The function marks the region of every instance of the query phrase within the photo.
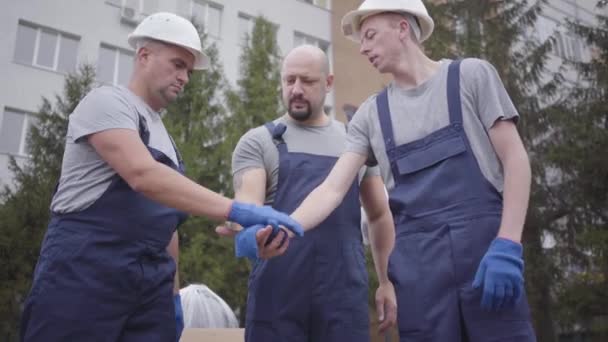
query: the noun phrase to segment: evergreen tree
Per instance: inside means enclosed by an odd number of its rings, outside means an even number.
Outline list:
[[[227,130],[227,138],[226,142],[230,148],[234,147],[242,135],[248,130],[263,124],[278,117],[281,113],[280,80],[280,69],[281,57],[276,38],[276,26],[261,16],[256,18],[251,36],[245,42],[240,62],[240,77],[238,81],[238,89],[229,93],[227,99],[232,116],[226,124]]]
[[[37,124],[33,126],[27,137],[29,159],[23,163],[19,163],[11,156],[9,169],[14,176],[14,187],[5,187],[0,196],[0,256],[2,261],[0,268],[0,338],[8,341],[17,339],[22,305],[30,289],[33,271],[39,255],[40,247],[49,219],[49,203],[59,177],[67,128],[68,116],[86,93],[90,90],[94,80],[94,69],[90,66],[82,66],[76,74],[67,76],[62,96],[56,96],[54,105],[45,97],[37,115]]]
[[[224,94],[227,90],[227,85],[221,64],[218,59],[218,50],[214,44],[208,44],[208,39],[203,35],[202,40],[204,49],[210,60],[210,67],[206,70],[192,74],[189,82],[176,102],[168,106],[164,121],[168,130],[173,137],[186,165],[186,175],[198,183],[213,190],[230,196],[232,192],[230,172],[231,155],[225,144],[227,113],[224,103]],[[221,238],[213,230],[218,223],[202,217],[191,216],[179,229],[180,241],[180,280],[182,287],[194,283],[203,283],[216,292],[234,309],[240,309],[244,304],[246,296],[248,268],[246,262],[235,258],[231,239]]]
[[[528,1],[458,0],[430,6],[430,10],[438,26],[438,35],[432,36],[427,46],[430,55],[436,57],[475,57],[486,59],[496,67],[510,96],[522,117],[519,121],[518,128],[530,156],[533,174],[531,198],[523,239],[526,265],[526,286],[536,332],[539,341],[556,341],[556,335],[553,316],[554,312],[554,301],[552,295],[552,285],[559,276],[553,260],[552,252],[543,248],[544,233],[557,229],[559,221],[565,214],[565,209],[557,203],[548,183],[547,164],[543,154],[543,145],[537,142],[548,133],[547,121],[551,110],[550,106],[555,100],[562,85],[562,77],[547,68],[548,54],[552,45],[552,39],[540,41],[530,34],[546,0]]]
[[[231,154],[240,137],[248,130],[277,117],[279,110],[279,63],[280,57],[276,40],[276,27],[260,16],[255,22],[252,34],[244,44],[237,91],[228,89],[218,58],[218,52],[213,44],[204,48],[211,60],[211,69],[198,73],[194,73],[182,96],[169,108],[165,121],[169,130],[173,135],[186,163],[187,175],[198,183],[229,196],[233,195],[231,171]],[[247,281],[250,268],[247,262],[234,256],[233,240],[218,236],[213,229],[217,224],[206,219],[191,217],[180,229],[181,248],[180,267],[182,286],[191,283],[204,283],[221,296],[236,312],[243,323],[247,292]]]
[[[559,181],[556,186],[556,192],[569,195],[561,197],[562,204],[569,210],[561,230],[564,255],[562,264],[568,271],[557,290],[559,302],[559,325],[570,330],[576,326],[591,333],[599,341],[608,338],[608,268],[608,161],[606,157],[608,140],[608,17],[600,14],[598,9],[596,26],[569,21],[568,27],[591,47],[592,53],[589,60],[568,61],[579,73],[580,80],[558,105],[552,120],[555,129],[547,145],[548,159],[552,166],[560,171]],[[606,5],[606,1],[597,3],[598,8]]]

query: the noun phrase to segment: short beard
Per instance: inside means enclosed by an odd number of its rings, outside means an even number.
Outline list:
[[[296,111],[292,110],[292,101],[290,101],[288,107],[288,113],[290,117],[297,121],[302,122],[308,120],[312,115],[312,109],[311,104],[307,101],[306,100],[307,108],[308,109],[304,110]]]
[[[179,96],[182,93],[177,94],[177,96],[172,93],[170,94],[171,91],[169,86],[168,86],[163,89],[159,90],[159,92],[158,92],[164,103],[164,108],[175,101]]]

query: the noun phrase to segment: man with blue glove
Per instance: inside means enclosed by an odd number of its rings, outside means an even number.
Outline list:
[[[162,122],[161,110],[174,101],[187,84],[191,71],[204,69],[208,63],[207,56],[203,53],[198,32],[189,21],[172,13],[156,13],[144,19],[129,37],[129,43],[136,50],[134,68],[128,87],[105,86],[94,89],[84,97],[70,116],[60,180],[51,203],[51,217],[34,274],[32,287],[24,306],[21,327],[21,341],[175,341],[181,330],[175,324],[180,323],[181,303],[173,294],[176,264],[167,251],[171,238],[177,243],[176,228],[186,219],[187,213],[236,222],[244,226],[267,224],[286,227],[296,234],[303,234],[300,225],[285,214],[272,209],[234,201],[194,183],[184,176],[184,167],[180,156]]]
[[[356,172],[360,178],[350,182],[345,200],[329,217],[306,236],[289,240],[284,232],[259,225],[247,227],[236,236],[236,254],[255,259],[249,282],[245,335],[248,342],[316,341],[323,342],[369,342],[368,286],[360,224],[360,198],[370,219],[372,250],[380,284],[376,296],[382,331],[395,323],[396,313],[394,289],[387,275],[388,256],[394,245],[394,228],[383,184],[376,168],[365,168]],[[346,145],[345,125],[330,118],[324,111],[325,95],[330,91],[333,81],[327,57],[322,50],[310,45],[295,47],[285,58],[281,70],[282,97],[288,112],[278,119],[251,130],[242,137],[234,150],[232,167],[234,176],[235,197],[245,202],[260,204],[265,203],[284,212],[292,212],[313,188],[324,180]],[[286,249],[283,255],[267,260],[255,260],[280,253]]]
[[[387,88],[372,96],[360,106],[349,126],[347,148],[326,180],[291,215],[307,229],[316,226],[340,203],[361,166],[378,164],[389,192],[390,204],[396,227],[396,244],[389,261],[389,276],[395,286],[398,302],[398,324],[401,341],[535,341],[524,288],[521,237],[528,205],[531,173],[528,157],[516,128],[518,114],[493,66],[481,59],[447,60],[433,61],[425,55],[420,44],[431,35],[434,24],[421,0],[368,0],[342,18],[342,29],[345,36],[359,43],[361,52],[380,73],[390,73],[394,78]]]

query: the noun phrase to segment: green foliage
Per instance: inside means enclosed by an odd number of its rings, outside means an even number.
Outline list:
[[[188,177],[215,191],[232,196],[231,159],[232,150],[242,135],[248,130],[276,117],[279,112],[279,54],[276,42],[276,28],[262,17],[256,19],[252,35],[244,47],[241,59],[239,86],[237,91],[229,90],[218,57],[215,45],[208,45],[205,49],[211,60],[211,69],[193,75],[182,96],[168,108],[165,122],[184,158]],[[224,299],[243,320],[247,293],[247,281],[250,267],[246,261],[234,257],[233,240],[219,237],[214,230],[217,223],[198,217],[191,217],[180,229],[180,277],[182,286],[192,283],[204,283]],[[204,46],[208,39],[203,37]]]
[[[228,117],[223,100],[227,85],[222,67],[218,60],[218,52],[215,44],[207,45],[207,39],[203,36],[203,44],[210,59],[210,69],[193,73],[188,84],[179,99],[168,107],[164,120],[167,128],[175,140],[185,162],[187,176],[205,187],[227,195],[231,195],[230,158],[230,151],[226,150],[223,143],[226,131],[224,126]],[[248,268],[246,263],[235,258],[231,239],[221,238],[215,233],[214,229],[217,223],[201,217],[191,217],[179,228],[180,242],[180,279],[182,288],[189,284],[203,283],[216,292],[234,309],[240,308],[246,296],[246,283]]]
[[[518,128],[530,155],[533,173],[531,198],[524,234],[526,261],[526,281],[529,300],[539,341],[557,341],[557,330],[564,332],[576,326],[606,334],[606,320],[597,319],[608,316],[608,296],[605,290],[608,286],[608,164],[605,151],[608,144],[608,98],[608,22],[605,16],[597,15],[598,26],[570,23],[569,27],[587,43],[594,46],[594,58],[590,61],[568,61],[549,71],[548,65],[554,37],[542,42],[528,32],[543,10],[546,0],[508,2],[502,1],[475,0],[471,1],[453,1],[429,7],[439,28],[426,46],[429,53],[436,58],[448,56],[474,56],[489,60],[497,69],[521,116]],[[573,86],[564,81],[563,72],[573,68],[577,70],[580,80]],[[542,247],[547,233],[556,240],[555,246],[549,249]]]
[[[524,235],[526,266],[526,282],[529,302],[532,310],[538,341],[556,341],[552,306],[554,302],[551,292],[551,284],[559,278],[558,268],[552,261],[551,251],[544,249],[542,245],[545,233],[555,228],[559,219],[563,217],[563,208],[555,205],[546,176],[547,168],[543,147],[536,142],[547,133],[547,122],[551,111],[546,106],[555,100],[563,78],[547,69],[551,40],[539,41],[529,34],[546,1],[511,1],[469,0],[463,1],[452,1],[432,7],[436,22],[440,23],[439,35],[432,38],[428,45],[430,55],[437,57],[453,56],[482,58],[487,60],[495,66],[512,100],[521,116],[518,129],[530,155],[533,173],[531,198]]]
[[[11,158],[9,169],[14,175],[14,187],[5,187],[0,197],[0,253],[1,260],[0,267],[0,303],[0,336],[6,340],[16,340],[22,305],[31,285],[32,275],[39,254],[40,246],[49,218],[49,204],[60,173],[67,127],[68,117],[83,96],[90,90],[94,80],[94,69],[90,66],[82,66],[77,73],[66,78],[62,96],[56,96],[54,105],[47,99],[43,97],[43,103],[37,115],[37,124],[33,126],[27,138],[30,156],[28,160]]]
[[[230,119],[226,124],[227,133],[226,142],[232,149],[238,140],[247,130],[261,125],[277,117],[281,111],[280,98],[280,62],[281,58],[276,37],[276,26],[262,17],[257,17],[255,23],[252,34],[245,43],[241,57],[240,70],[240,77],[238,81],[238,90],[229,92],[227,96],[228,105],[232,115]]]
[[[550,140],[546,143],[547,159],[550,166],[561,171],[555,191],[567,195],[560,197],[561,205],[567,209],[566,223],[561,231],[562,241],[560,246],[564,253],[561,260],[568,273],[557,289],[559,304],[558,316],[560,325],[571,329],[578,325],[604,338],[608,338],[608,262],[608,161],[605,157],[608,141],[608,17],[598,14],[596,26],[570,22],[569,28],[592,47],[592,58],[587,61],[568,61],[569,65],[579,71],[580,80],[557,105],[552,119],[554,130]]]

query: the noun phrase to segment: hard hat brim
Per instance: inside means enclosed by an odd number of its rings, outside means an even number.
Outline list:
[[[389,8],[385,9],[372,9],[354,10],[347,13],[341,20],[341,27],[343,35],[347,38],[358,43],[360,42],[360,30],[362,22],[369,17],[385,12],[406,13],[416,16],[420,24],[421,28],[420,42],[422,42],[429,38],[434,28],[434,23],[428,14],[420,11],[410,10],[405,10],[401,8],[394,8],[392,9]]]
[[[167,44],[178,46],[187,50],[195,57],[195,60],[193,68],[195,70],[206,70],[209,66],[209,60],[208,56],[204,53],[196,50],[184,45],[175,42],[163,40],[163,39],[154,38],[143,35],[129,34],[127,39],[130,46],[135,49],[137,45],[137,41],[141,39],[147,39],[160,41]]]

